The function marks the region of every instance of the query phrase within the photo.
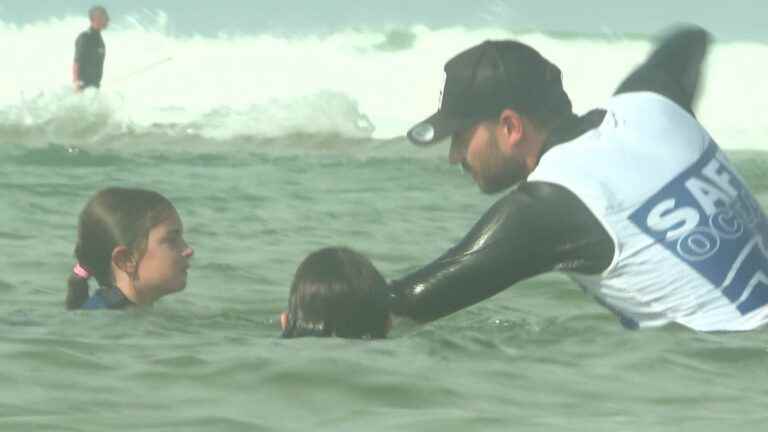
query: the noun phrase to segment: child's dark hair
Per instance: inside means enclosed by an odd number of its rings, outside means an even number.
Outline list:
[[[122,245],[132,251],[138,256],[142,256],[146,249],[149,231],[175,213],[175,209],[169,200],[157,192],[139,189],[115,188],[107,188],[96,193],[89,201],[80,214],[78,228],[78,238],[74,253],[79,265],[102,286],[111,286],[115,283],[112,271],[112,254],[115,247]],[[89,286],[87,278],[72,273],[68,281],[68,292],[66,298],[66,307],[71,310],[80,308],[89,299]]]
[[[350,249],[341,247],[322,249],[311,254],[302,262],[296,272],[290,292],[288,322],[282,336],[287,338],[307,336],[335,336],[345,338],[385,338],[389,328],[390,313],[383,301],[378,301],[376,292],[386,286],[386,281],[366,257]]]

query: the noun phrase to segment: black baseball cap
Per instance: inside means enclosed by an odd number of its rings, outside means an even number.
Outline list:
[[[463,129],[470,127],[481,121],[497,117],[504,109],[512,109],[535,118],[547,114],[567,114],[571,112],[571,102],[563,89],[560,70],[529,45],[511,40],[487,41],[462,52],[447,62],[445,66],[446,79],[438,111],[409,130],[407,135],[410,141],[419,146],[432,145]]]

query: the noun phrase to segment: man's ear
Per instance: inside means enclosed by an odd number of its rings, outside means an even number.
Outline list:
[[[515,111],[510,109],[505,109],[499,116],[497,131],[497,138],[501,150],[507,153],[511,152],[523,138],[525,133],[523,118]]]
[[[125,273],[131,275],[135,273],[137,266],[136,259],[128,248],[124,246],[117,246],[112,253],[112,264]]]

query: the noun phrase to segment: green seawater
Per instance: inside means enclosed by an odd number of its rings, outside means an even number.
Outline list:
[[[152,145],[139,136],[126,138],[107,149],[9,143],[0,146],[0,431],[363,431],[762,431],[768,417],[768,331],[707,335],[676,327],[639,331],[624,330],[612,316],[561,275],[550,274],[521,283],[490,300],[426,326],[398,320],[390,339],[372,342],[329,339],[280,340],[277,316],[286,307],[288,287],[297,264],[311,251],[327,245],[348,245],[367,254],[388,278],[395,278],[432,260],[460,238],[496,198],[481,195],[469,179],[446,163],[445,147],[422,151],[400,140],[382,141],[320,139],[301,136],[220,144],[203,140]],[[65,280],[71,270],[78,212],[92,193],[109,185],[146,187],[162,192],[176,204],[186,226],[186,237],[196,251],[187,289],[145,310],[88,312],[64,312]],[[768,204],[768,152],[734,152],[730,154],[765,208]]]

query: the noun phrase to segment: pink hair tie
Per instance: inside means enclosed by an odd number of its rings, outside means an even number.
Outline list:
[[[74,275],[81,279],[86,280],[88,280],[91,276],[89,272],[78,262],[74,267],[73,270]]]

